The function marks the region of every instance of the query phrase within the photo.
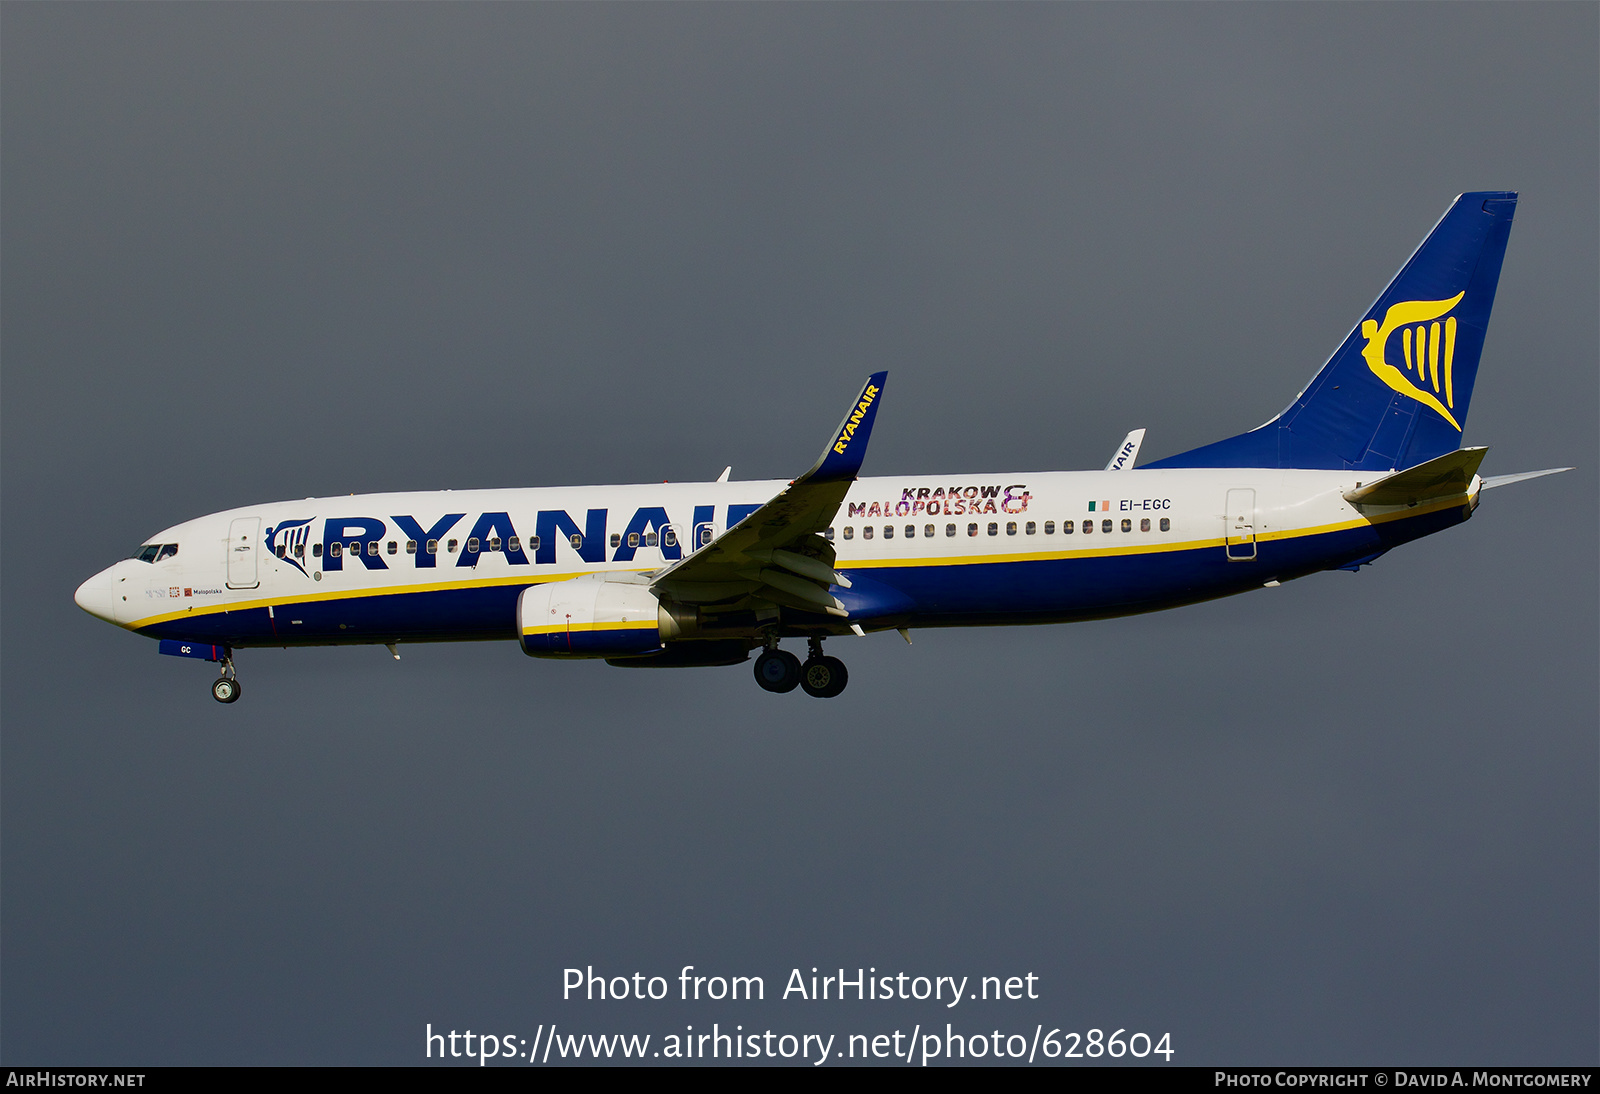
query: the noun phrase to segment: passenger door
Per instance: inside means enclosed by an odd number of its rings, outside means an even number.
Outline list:
[[[1248,561],[1256,558],[1255,505],[1255,491],[1251,489],[1229,489],[1226,496],[1225,537],[1226,558],[1231,561]]]
[[[252,589],[259,586],[257,563],[260,518],[238,518],[231,521],[227,546],[227,588],[232,589]]]

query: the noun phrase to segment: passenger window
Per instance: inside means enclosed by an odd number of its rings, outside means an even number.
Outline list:
[[[490,552],[496,552],[500,551],[502,542],[499,537],[491,537],[488,542],[488,548]]]
[[[1026,522],[1025,529],[1025,534],[1030,535],[1036,534],[1037,528],[1036,522]]]
[[[1094,530],[1094,522],[1091,520],[1084,520],[1082,523],[1082,534],[1091,534]]]
[[[1075,522],[1068,520],[1062,522],[1062,533],[1066,535],[1070,535],[1074,533],[1076,529]]]
[[[915,538],[916,534],[916,526],[909,524],[905,526],[904,533],[906,538]]]
[[[456,552],[458,545],[458,541],[452,538],[447,541],[447,552],[452,554]]]
[[[319,542],[312,545],[312,554],[313,558],[318,558],[322,556],[322,546]]]
[[[947,524],[946,527],[945,533],[947,537],[952,537],[956,535],[956,524]]]
[[[380,545],[378,540],[367,541],[367,554],[370,556],[376,556],[380,554]]]
[[[998,536],[998,522],[990,522],[988,525],[988,536]]]
[[[342,556],[342,544],[336,541],[329,544],[329,556],[333,558],[338,558]]]
[[[480,540],[476,537],[470,537],[467,541],[466,548],[466,553],[479,553],[480,549]]]
[[[891,525],[886,525],[883,529],[883,538],[888,539],[892,539],[894,536],[894,527]]]
[[[418,552],[418,542],[415,540],[408,540],[406,543],[406,553],[414,555]]]
[[[924,531],[923,533],[925,538],[933,538],[936,533],[934,524],[929,524],[924,526]]]
[[[387,553],[390,555],[395,555],[398,551],[398,545],[396,541],[388,541],[387,546]]]
[[[1142,518],[1140,524],[1140,530],[1143,532],[1149,532],[1151,529],[1151,522],[1149,518]]]
[[[1018,527],[1016,522],[1007,522],[1006,527],[1006,533],[1013,536],[1017,534]]]
[[[293,551],[295,558],[303,558],[305,554],[305,544],[303,542],[295,544]]]
[[[175,556],[178,552],[178,545],[174,544],[167,544],[161,546],[159,553],[155,561],[160,561]]]
[[[627,537],[627,543],[630,548],[636,548],[640,546],[640,534],[636,533],[629,533]]]
[[[574,533],[569,536],[569,545],[575,550],[581,550],[583,542],[583,536],[578,533]]]
[[[536,535],[531,537],[528,542],[528,549],[535,552],[539,550],[541,542],[540,537]]]
[[[870,526],[864,526],[862,530],[862,539],[869,540],[873,538],[873,527],[869,525]]]
[[[647,532],[645,536],[645,545],[651,547],[658,546],[658,532]]]
[[[828,542],[833,542],[835,538],[835,529],[830,525],[824,532],[824,537]]]
[[[968,533],[969,537],[976,537],[978,534],[979,526],[975,523],[969,523],[968,528]]]
[[[675,529],[669,526],[662,533],[662,542],[665,547],[675,547],[677,544],[677,538]],[[827,533],[827,539],[832,540],[832,529],[830,528]]]
[[[347,546],[347,550],[350,555],[354,557],[359,557],[361,553],[361,545],[360,541],[351,541]]]
[[[1127,533],[1132,531],[1132,520],[1128,518],[1121,519],[1121,531]]]
[[[438,548],[438,539],[428,539],[425,544],[425,550],[427,554],[436,555]]]
[[[1051,521],[1044,522],[1044,535],[1053,535],[1055,531],[1055,522]]]
[[[287,552],[287,546],[284,544],[278,544],[275,550],[276,556],[281,559],[285,557]]]
[[[506,548],[509,553],[516,553],[520,552],[520,542],[518,537],[512,536],[507,541]]]
[[[1101,524],[1101,531],[1104,533],[1109,533],[1113,531],[1113,521],[1110,519],[1104,519]]]
[[[621,546],[621,533],[612,533],[610,536],[610,546],[613,548],[617,548]],[[635,542],[632,546],[638,546]]]
[[[847,541],[853,539],[853,526],[845,526],[843,533],[843,539]]]
[[[1165,532],[1170,530],[1170,518],[1161,518],[1159,524],[1159,530]]]

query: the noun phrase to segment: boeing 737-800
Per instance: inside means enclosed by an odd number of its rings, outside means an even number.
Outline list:
[[[212,694],[225,704],[239,698],[234,652],[253,647],[436,641],[515,640],[535,658],[602,658],[615,666],[708,666],[744,663],[756,649],[755,679],[767,691],[837,696],[848,681],[844,664],[822,651],[828,637],[909,628],[1070,622],[1153,611],[1269,586],[1326,569],[1356,570],[1396,546],[1464,522],[1488,488],[1566,468],[1484,479],[1477,472],[1487,449],[1460,445],[1516,202],[1515,192],[1479,192],[1460,196],[1307,387],[1280,414],[1254,430],[1135,469],[1143,430],[1132,432],[1103,471],[858,478],[887,375],[870,376],[816,462],[794,481],[693,483],[359,495],[247,506],[195,519],[162,532],[76,590],[76,604],[100,619],[160,641],[160,652],[220,663]],[[805,639],[805,663],[780,643]]]

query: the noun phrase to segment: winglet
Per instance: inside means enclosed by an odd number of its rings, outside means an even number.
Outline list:
[[[1145,427],[1130,431],[1104,470],[1109,471],[1132,470],[1146,432]]]
[[[886,371],[871,375],[832,437],[828,446],[812,468],[797,479],[795,483],[855,480],[861,467],[887,375]]]

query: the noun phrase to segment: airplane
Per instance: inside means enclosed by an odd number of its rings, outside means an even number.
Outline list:
[[[1135,468],[1145,430],[1132,431],[1103,471],[859,477],[885,387],[886,372],[870,376],[817,460],[793,481],[732,481],[728,469],[714,482],[370,494],[243,506],[169,527],[81,585],[74,599],[90,615],[158,641],[160,652],[219,664],[211,693],[222,704],[240,698],[234,652],[252,647],[383,644],[396,659],[400,642],[516,639],[529,656],[553,659],[599,658],[620,667],[726,666],[754,660],[760,688],[834,698],[849,682],[844,662],[822,651],[826,638],[916,628],[1077,622],[1154,611],[1259,589],[1325,570],[1359,571],[1394,547],[1467,521],[1486,490],[1571,468],[1480,477],[1486,448],[1460,446],[1518,194],[1514,192],[1462,193],[1321,369],[1283,412],[1253,430]],[[785,639],[805,640],[805,661],[780,645]]]

